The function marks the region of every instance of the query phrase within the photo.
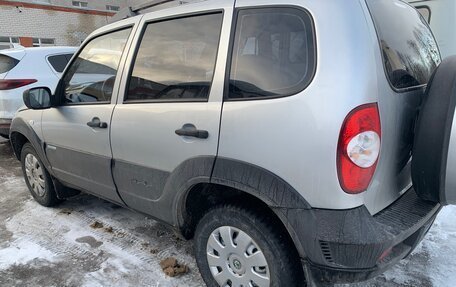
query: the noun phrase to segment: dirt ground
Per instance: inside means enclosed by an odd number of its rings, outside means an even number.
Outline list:
[[[82,195],[67,201],[55,208],[44,208],[33,201],[25,185],[19,163],[13,156],[8,142],[0,139],[0,286],[152,286],[204,286],[198,271],[192,252],[192,242],[184,241],[175,236],[171,229],[144,216],[89,195]],[[404,260],[392,270],[368,282],[351,286],[425,286],[451,287],[456,286],[456,218],[456,207],[444,208],[425,240],[410,257]],[[188,273],[172,278],[165,275],[159,263],[167,257],[176,258],[179,263],[188,266]]]

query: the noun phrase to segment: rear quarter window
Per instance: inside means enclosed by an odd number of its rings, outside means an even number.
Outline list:
[[[8,72],[16,66],[19,62],[19,60],[15,59],[5,55],[0,54],[0,74]]]
[[[49,56],[48,59],[49,62],[52,67],[56,72],[61,73],[63,72],[66,66],[71,58],[73,54],[60,54],[62,55],[57,55]]]
[[[272,7],[270,8],[251,8],[239,10],[237,18],[230,72],[228,100],[237,100],[270,98],[293,95],[303,90],[312,80],[315,69],[316,60],[313,22],[309,12],[300,9],[288,7]]]
[[[366,0],[376,28],[382,53],[385,71],[389,81],[394,89],[399,90],[406,90],[427,84],[433,72],[440,62],[441,58],[435,39],[426,21],[419,12],[409,5],[399,0]]]

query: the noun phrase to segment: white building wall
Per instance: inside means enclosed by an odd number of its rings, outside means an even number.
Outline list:
[[[107,24],[109,17],[107,16],[48,10],[9,6],[4,6],[0,5],[0,36],[22,37],[45,38],[54,38],[56,45],[64,45],[77,46],[94,30]]]
[[[106,11],[106,5],[111,5],[120,7],[121,9],[131,4],[128,2],[134,2],[139,0],[76,0],[76,1],[85,2],[88,4],[88,9],[93,9],[97,10]],[[6,0],[11,1],[28,3],[43,4],[47,4],[56,6],[69,7],[75,7],[71,4],[73,0]]]
[[[11,37],[48,38],[55,39],[55,45],[74,46],[80,45],[85,38],[93,31],[109,23],[111,17],[105,14],[112,15],[113,13],[105,10],[106,5],[115,5],[120,7],[120,9],[130,6],[134,6],[149,0],[80,0],[78,1],[88,2],[90,6],[86,9],[76,9],[72,5],[72,0],[48,0],[44,1],[24,0],[9,0],[12,5],[0,4],[0,37]],[[161,9],[178,5],[180,1],[174,1],[173,3],[169,3],[155,7],[149,10]],[[203,0],[187,0],[184,2],[198,2]],[[59,10],[70,10],[68,11],[57,11]],[[37,5],[28,5],[30,4],[39,4]]]

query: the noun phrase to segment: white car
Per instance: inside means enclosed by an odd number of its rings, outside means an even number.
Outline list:
[[[4,50],[0,50],[0,136],[8,137],[11,121],[17,111],[23,104],[22,94],[25,90],[37,86],[46,86],[54,90],[57,84],[61,74],[77,48],[75,47],[51,47],[23,48],[17,48]]]

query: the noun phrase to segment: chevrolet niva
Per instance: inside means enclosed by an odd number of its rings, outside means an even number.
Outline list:
[[[45,87],[24,91],[25,108],[18,112],[12,123],[10,137],[16,156],[21,161],[26,183],[36,201],[45,206],[51,206],[82,191],[146,214],[173,227],[188,239],[193,238],[196,258],[202,277],[208,286],[254,287],[271,286],[298,286],[363,281],[381,273],[411,253],[428,231],[442,206],[456,202],[456,176],[450,174],[456,169],[456,143],[452,137],[455,99],[456,58],[450,58],[442,62],[434,37],[423,17],[410,5],[398,0],[329,0],[325,1],[213,0],[156,11],[128,18],[103,27],[90,35],[68,64],[55,91]]]

